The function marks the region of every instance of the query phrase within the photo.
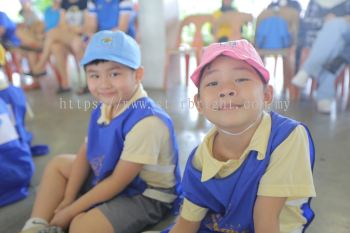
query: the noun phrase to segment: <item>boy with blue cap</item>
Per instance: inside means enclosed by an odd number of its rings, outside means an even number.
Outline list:
[[[268,83],[269,74],[253,46],[245,40],[240,40],[224,43],[215,43],[205,49],[199,65],[191,77],[198,90],[195,100],[197,110],[215,125],[206,136],[203,141],[190,155],[186,166],[182,184],[185,199],[180,216],[170,233],[212,233],[216,232],[239,233],[247,232],[268,233],[302,233],[313,219],[313,212],[310,207],[310,200],[315,194],[312,173],[312,169],[314,161],[314,146],[307,127],[300,123],[273,112],[269,113],[264,111],[264,106],[272,103],[273,89]]]
[[[87,142],[82,145],[80,152],[76,155],[64,155],[56,157],[48,166],[43,176],[40,187],[31,216],[23,229],[22,233],[37,232],[48,226],[69,227],[69,233],[94,232],[113,233],[118,232],[139,233],[145,226],[157,223],[177,202],[180,189],[179,185],[178,152],[173,125],[169,116],[148,97],[141,84],[143,73],[139,47],[133,39],[122,32],[102,31],[95,34],[90,40],[81,63],[86,72],[89,90],[101,103],[92,112],[89,126]]]

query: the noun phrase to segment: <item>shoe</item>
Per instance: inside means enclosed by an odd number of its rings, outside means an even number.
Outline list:
[[[292,84],[300,88],[305,88],[305,87],[307,84],[309,76],[304,70],[300,70],[293,78],[291,82],[292,82]]]
[[[42,229],[36,233],[65,233],[62,229],[62,228],[54,226],[49,226],[51,227],[47,227],[43,229]]]
[[[325,114],[330,114],[332,109],[333,103],[333,101],[329,99],[322,99],[324,100],[319,100],[317,103],[317,108],[318,112]]]
[[[42,230],[46,228],[46,226],[44,225],[38,224],[38,225],[36,224],[35,226],[31,227],[30,228],[20,232],[21,233],[37,233]]]
[[[83,87],[80,89],[79,90],[77,93],[77,95],[83,95],[89,93],[89,90],[87,86]]]
[[[57,91],[55,92],[58,94],[63,94],[71,91],[71,88],[68,87],[68,88],[59,87]]]
[[[22,89],[26,91],[37,90],[41,88],[40,83],[36,82],[32,82],[34,83],[28,85],[24,85],[23,84]]]

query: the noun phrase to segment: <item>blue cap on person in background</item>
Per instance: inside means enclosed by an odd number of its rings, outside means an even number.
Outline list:
[[[80,63],[83,66],[95,60],[106,60],[116,62],[129,67],[135,69],[139,68],[141,64],[141,54],[139,46],[135,40],[121,31],[110,31],[104,30],[97,33],[93,35],[88,44],[83,57]]]

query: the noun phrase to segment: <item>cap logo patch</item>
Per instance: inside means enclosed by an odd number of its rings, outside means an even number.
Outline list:
[[[230,41],[226,42],[221,42],[220,45],[221,46],[235,47],[237,44],[237,42],[235,41]]]
[[[102,41],[102,42],[106,44],[110,44],[112,42],[112,38],[110,37],[105,37],[107,38],[103,38]]]

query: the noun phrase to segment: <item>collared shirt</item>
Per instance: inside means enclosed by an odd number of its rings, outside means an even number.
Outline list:
[[[282,209],[280,216],[280,225],[281,233],[291,232],[295,230],[299,230],[306,221],[300,210],[301,205],[309,198],[316,195],[312,176],[309,153],[309,146],[307,133],[304,127],[300,125],[296,127],[286,140],[281,143],[274,151],[271,155],[270,162],[265,173],[261,179],[257,195],[259,196],[278,197],[287,197],[287,201]],[[213,145],[215,136],[217,133],[216,127],[211,130],[197,149],[193,162],[194,167],[202,172],[201,182],[214,178],[222,178],[231,174],[239,168],[251,150],[257,151],[257,159],[264,160],[271,129],[271,118],[269,114],[264,113],[263,117],[248,146],[238,160],[231,159],[225,162],[216,160],[213,155]],[[206,216],[208,209],[198,206],[185,198],[181,213],[181,216],[190,221],[200,221]]]
[[[171,203],[176,197],[175,195],[158,191],[157,189],[169,189],[174,187],[176,180],[174,174],[174,170],[175,166],[173,162],[173,158],[174,152],[172,146],[170,134],[168,128],[162,120],[155,116],[151,116],[145,118],[137,123],[129,132],[126,136],[124,143],[124,147],[120,159],[125,161],[144,164],[142,171],[140,173],[140,177],[153,189],[146,189],[142,195],[165,202]],[[111,114],[111,106],[103,104],[101,106],[101,114],[98,120],[98,124],[109,124],[112,119],[119,116],[137,100],[148,96],[141,84],[129,101],[125,102],[120,110],[113,116]]]

